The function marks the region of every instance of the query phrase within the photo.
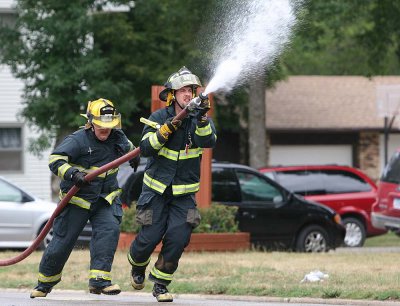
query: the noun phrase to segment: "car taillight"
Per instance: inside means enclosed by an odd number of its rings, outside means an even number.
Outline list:
[[[341,218],[339,214],[335,214],[334,219],[334,220],[337,224],[341,224]]]

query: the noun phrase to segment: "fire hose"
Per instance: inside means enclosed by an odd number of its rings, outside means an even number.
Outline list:
[[[4,260],[0,260],[0,266],[7,266],[15,264],[21,261],[30,255],[39,245],[50,230],[52,228],[54,220],[56,217],[64,208],[79,189],[77,186],[73,186],[59,203],[57,207],[44,227],[40,233],[31,245],[20,254],[12,258]],[[99,175],[111,169],[119,167],[123,163],[128,161],[140,154],[140,148],[138,147],[128,153],[109,163],[89,173],[85,176],[85,180],[89,182]],[[172,119],[172,121],[178,121],[182,120],[187,117],[190,112],[199,107],[202,101],[208,98],[207,96],[200,93],[198,97],[192,99],[187,106]]]

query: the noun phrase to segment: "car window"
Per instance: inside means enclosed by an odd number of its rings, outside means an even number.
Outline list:
[[[389,162],[386,166],[383,172],[381,177],[381,181],[398,184],[400,184],[400,152],[396,152],[391,158]]]
[[[17,202],[21,202],[22,200],[22,193],[17,189],[11,185],[5,182],[0,180],[0,201]]]
[[[324,174],[323,178],[326,188],[327,194],[347,193],[362,192],[369,191],[373,188],[362,178],[353,173],[347,171],[337,170],[325,170],[320,172]]]
[[[294,171],[289,171],[275,172],[279,183],[289,190],[295,193],[303,196],[312,195],[321,195],[326,194],[326,190],[324,185],[323,176],[325,176],[318,171],[308,170],[292,170]]]
[[[259,176],[252,173],[238,170],[237,175],[241,189],[242,201],[282,201],[282,196],[280,191],[276,187],[272,185],[266,180]]]
[[[214,168],[213,166],[212,173],[212,201],[219,202],[241,202],[241,197],[239,188],[237,180],[234,171],[231,169]]]
[[[304,196],[316,195],[335,194],[344,193],[363,192],[372,190],[371,186],[362,178],[351,172],[340,170],[303,170],[299,171],[291,171],[277,172],[278,182],[291,191]]]

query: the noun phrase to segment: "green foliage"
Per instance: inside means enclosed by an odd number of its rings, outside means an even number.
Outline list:
[[[129,208],[125,208],[124,211],[121,224],[120,227],[121,232],[138,233],[140,229],[141,226],[136,222],[136,206],[133,202]]]
[[[200,213],[202,219],[200,225],[193,232],[200,233],[210,233],[233,232],[238,232],[238,225],[235,219],[237,209],[238,208],[215,204],[208,208],[199,209]],[[140,225],[137,224],[136,219],[136,207],[135,203],[132,203],[131,207],[124,209],[124,214],[122,218],[121,226],[120,228],[122,232],[126,232],[137,233],[140,229]]]
[[[208,208],[199,208],[200,214],[202,219],[200,225],[196,228],[194,230],[195,233],[210,233],[233,232],[238,232],[238,225],[235,219],[237,207],[228,206],[224,205],[213,204]]]
[[[399,74],[400,65],[399,60],[399,30],[400,22],[398,16],[400,12],[400,5],[398,1],[365,0],[344,1],[330,0],[307,0],[301,11],[299,17],[301,21],[293,37],[290,48],[285,52],[282,60],[290,74],[309,75],[378,75]]]

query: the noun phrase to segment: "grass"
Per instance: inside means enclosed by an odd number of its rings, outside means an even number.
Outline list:
[[[400,237],[394,234],[393,232],[389,232],[389,233],[382,235],[366,239],[365,245],[363,246],[370,247],[400,247]]]
[[[398,253],[345,253],[333,252],[318,254],[246,251],[247,252],[207,253],[185,253],[180,261],[180,265],[169,288],[172,293],[184,293],[246,295],[280,297],[302,297],[383,300],[400,300],[400,269],[398,265]],[[36,285],[37,270],[43,252],[35,252],[25,260],[15,265],[0,268],[1,288],[32,288]],[[72,254],[63,271],[63,280],[55,287],[59,289],[86,289],[89,264],[89,250],[75,250]],[[134,291],[130,285],[130,267],[126,257],[126,252],[117,251],[114,262],[112,274],[114,282],[119,284],[124,291]],[[300,283],[304,275],[315,270],[319,270],[329,275],[328,279],[323,282],[315,283]],[[16,256],[19,252],[1,252],[0,260]],[[152,284],[148,283],[143,291],[149,292]],[[156,260],[156,254],[151,259],[151,267]],[[380,239],[392,239],[391,235]]]

